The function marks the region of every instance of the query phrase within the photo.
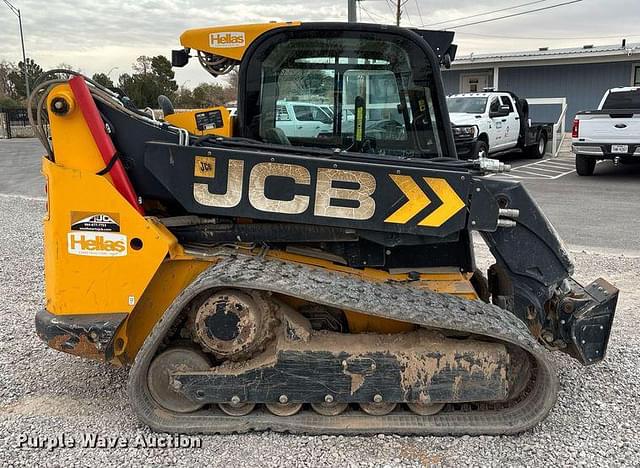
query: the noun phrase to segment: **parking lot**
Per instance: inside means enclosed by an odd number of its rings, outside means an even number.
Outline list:
[[[32,317],[43,304],[42,240],[41,221],[44,211],[42,178],[39,174],[39,157],[43,151],[35,139],[0,140],[0,262],[0,375],[0,464],[60,465],[92,463],[105,465],[130,464],[145,465],[172,464],[186,466],[209,464],[219,466],[274,466],[284,463],[300,466],[499,465],[640,465],[640,446],[637,435],[640,408],[638,404],[640,339],[637,324],[640,295],[637,278],[640,271],[640,167],[600,164],[593,178],[578,177],[571,169],[571,156],[565,152],[558,159],[535,162],[513,157],[514,170],[509,177],[520,179],[534,195],[567,244],[576,262],[576,278],[584,283],[602,275],[622,290],[607,359],[602,364],[585,368],[563,355],[554,354],[561,384],[559,400],[551,415],[536,428],[518,436],[484,437],[410,437],[388,436],[358,437],[315,437],[270,433],[201,437],[203,448],[164,450],[156,448],[84,449],[77,447],[49,451],[46,447],[17,449],[19,434],[71,434],[98,433],[114,438],[147,437],[151,430],[135,421],[126,397],[126,371],[60,353],[48,348],[35,336]],[[487,251],[478,245],[479,263],[485,268],[491,260]]]

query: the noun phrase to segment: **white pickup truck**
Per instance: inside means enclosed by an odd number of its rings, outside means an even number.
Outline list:
[[[515,93],[492,91],[490,92],[457,94],[447,97],[447,102],[450,118],[453,128],[459,158],[477,159],[493,154],[516,149],[522,149],[528,157],[537,158],[542,158],[546,151],[546,144],[551,134],[551,130],[542,125],[532,125],[528,113],[528,104],[526,100],[518,98]]]
[[[594,172],[597,160],[612,160],[616,163],[640,162],[640,87],[621,87],[608,90],[603,97],[597,110],[579,112],[575,118],[572,131],[572,149],[576,156],[576,172],[582,176],[591,176]]]

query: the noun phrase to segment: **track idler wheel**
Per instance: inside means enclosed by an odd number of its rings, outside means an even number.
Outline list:
[[[424,416],[429,416],[434,415],[441,411],[444,407],[446,403],[434,403],[430,404],[422,403],[407,403],[408,408],[413,412],[419,415]]]
[[[202,408],[204,404],[192,401],[179,392],[178,382],[171,382],[170,373],[178,371],[205,371],[211,368],[209,360],[201,353],[193,349],[185,347],[175,347],[164,351],[154,359],[149,368],[147,379],[148,388],[154,400],[164,408],[177,413],[189,413]]]

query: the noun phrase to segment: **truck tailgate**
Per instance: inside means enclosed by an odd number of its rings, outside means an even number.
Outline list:
[[[609,143],[617,144],[634,143],[640,143],[640,110],[623,110],[619,111],[593,111],[586,113],[582,113],[577,116],[580,121],[578,142]]]

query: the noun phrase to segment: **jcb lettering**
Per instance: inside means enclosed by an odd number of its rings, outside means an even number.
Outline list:
[[[315,216],[322,216],[347,219],[362,220],[370,219],[375,214],[375,202],[371,196],[376,188],[376,180],[372,175],[366,172],[319,168],[316,189],[316,197],[314,211]],[[354,206],[345,207],[332,204],[332,199],[339,199],[351,202]],[[334,182],[345,182],[354,184],[355,188],[334,188]]]
[[[244,165],[244,161],[240,160],[229,160],[228,169],[227,185],[226,192],[222,194],[214,194],[210,192],[208,184],[204,183],[194,183],[194,197],[197,202],[203,205],[208,206],[224,208],[232,208],[236,206],[240,203],[242,196]]]
[[[357,220],[367,220],[374,216],[376,205],[372,196],[376,189],[376,181],[374,176],[366,172],[323,168],[318,168],[315,192],[315,203],[312,209],[315,216]],[[269,162],[256,164],[250,171],[247,195],[249,204],[258,211],[286,214],[302,214],[310,210],[310,196],[300,193],[301,186],[311,186],[311,174],[307,168],[299,165]],[[219,194],[211,193],[207,183],[194,182],[193,193],[195,201],[202,205],[221,208],[233,208],[239,205],[243,197],[244,161],[231,159],[228,163],[228,174],[225,193]],[[280,178],[293,180],[291,192],[281,198],[269,196],[268,184],[274,184],[278,181],[269,179]]]
[[[309,206],[309,196],[294,194],[290,200],[270,199],[265,192],[265,183],[269,177],[279,177],[292,179],[296,184],[309,185],[311,181],[311,177],[309,172],[305,167],[294,165],[274,163],[260,163],[253,167],[250,174],[248,194],[250,204],[255,208],[260,211],[290,214],[300,214],[305,212]]]

